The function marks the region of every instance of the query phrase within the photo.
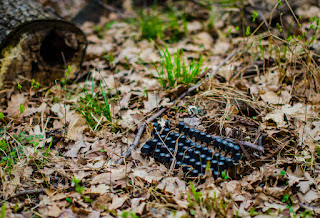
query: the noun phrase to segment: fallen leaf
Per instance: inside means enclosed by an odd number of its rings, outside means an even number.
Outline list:
[[[77,157],[77,155],[80,149],[84,147],[86,147],[86,145],[84,141],[82,134],[80,138],[80,139],[77,140],[74,144],[69,146],[71,148],[63,155],[66,157],[73,157],[73,158]]]
[[[119,168],[115,169],[108,169],[110,172],[100,174],[94,177],[90,182],[90,184],[94,185],[95,184],[110,184],[110,178],[112,183],[113,182],[119,180],[124,179],[129,171],[127,170],[125,166],[119,166]],[[129,166],[128,169],[130,169]]]
[[[10,117],[14,117],[19,115],[21,113],[20,110],[20,105],[23,105],[25,109],[27,105],[25,105],[27,98],[23,93],[20,93],[12,95],[10,101],[8,101],[8,106],[6,110],[6,111]]]
[[[122,99],[119,104],[120,104],[120,108],[123,109],[128,108],[130,99],[132,94],[133,93],[127,93]]]
[[[128,199],[129,198],[128,195],[124,195],[120,196],[117,195],[113,198],[112,203],[108,209],[110,210],[114,210],[121,207]]]
[[[320,197],[319,193],[320,192],[311,190],[309,191],[303,196],[302,196],[304,201],[308,203],[310,203],[314,201],[319,199]]]
[[[157,93],[156,92],[150,93],[148,93],[148,100],[146,101],[144,101],[144,108],[146,109],[142,110],[146,113],[149,113],[151,111],[155,108],[159,107],[159,106],[161,99]]]
[[[176,177],[168,177],[161,180],[162,181],[158,184],[157,188],[165,192],[167,192],[176,196],[178,196],[182,193],[185,193],[186,191],[186,187],[185,182]]]
[[[148,172],[148,171],[144,169],[140,169],[136,168],[137,169],[133,169],[133,173],[129,176],[132,177],[137,177],[141,178],[150,183],[156,182],[160,181],[163,178],[161,174],[156,170],[152,171],[153,172]]]

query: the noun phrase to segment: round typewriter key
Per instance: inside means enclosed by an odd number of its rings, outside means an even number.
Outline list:
[[[201,154],[200,157],[201,164],[202,162],[203,164],[206,163],[206,155],[205,154]]]
[[[225,162],[220,161],[222,162],[218,162],[218,169],[220,172],[224,171],[226,167],[224,163]]]
[[[175,133],[173,137],[174,140],[177,140],[180,136],[180,134],[179,133]]]
[[[159,130],[161,129],[161,126],[158,124],[160,123],[155,122],[154,124],[153,122],[153,128],[157,128],[155,129]]]
[[[182,143],[178,143],[178,151],[183,152],[183,147],[186,146]]]
[[[158,141],[159,143],[159,140],[155,138],[151,140],[151,144],[150,144],[154,149],[156,147],[157,143]]]
[[[213,151],[210,149],[208,149],[207,155],[208,157],[212,157],[213,155]]]
[[[161,149],[161,148],[163,144],[162,142],[157,142],[156,147],[157,148]]]
[[[220,156],[220,153],[216,153],[213,155],[213,159],[218,160],[219,160]]]
[[[220,172],[218,171],[214,171],[213,174],[214,179],[216,179],[220,177]]]
[[[233,157],[234,162],[238,162],[241,158],[241,154],[240,153],[236,153]]]
[[[185,143],[186,139],[186,136],[185,135],[181,135],[179,139],[180,144],[181,143]]]
[[[165,153],[160,153],[159,157],[159,161],[160,163],[164,163],[164,159],[166,155]]]
[[[159,141],[164,142],[165,142],[166,136],[167,135],[160,135]]]
[[[190,156],[189,155],[185,155],[183,158],[183,162],[185,163],[189,163]]]
[[[240,152],[240,147],[238,145],[234,145],[233,148],[232,153],[233,155]]]
[[[167,137],[164,142],[165,142],[166,146],[167,144],[168,146],[173,139],[171,137]]]
[[[220,148],[223,150],[225,150],[228,144],[229,143],[225,140],[222,140],[221,145],[220,143]]]
[[[167,135],[170,131],[170,129],[168,128],[164,128],[162,132],[163,135]]]
[[[161,152],[160,149],[155,149],[154,153],[153,154],[154,159],[157,161],[159,161],[159,157]]]
[[[169,163],[169,161],[171,157],[172,156],[168,153],[166,154],[165,155],[165,156],[163,160],[164,163]]]
[[[189,133],[188,131],[188,135],[190,138],[194,137],[195,129],[194,128],[190,128]]]
[[[212,160],[211,162],[211,166],[214,170],[218,170],[218,161],[216,160]]]
[[[220,148],[220,143],[221,145],[222,139],[218,137],[214,139],[213,144],[215,147]]]
[[[171,157],[169,161],[169,166],[171,166],[174,160],[175,159]]]
[[[182,163],[181,161],[177,161],[175,167],[175,169],[181,168],[179,167],[183,164]]]
[[[190,144],[190,147],[195,148],[197,145],[197,143],[193,142]]]
[[[184,153],[190,148],[187,146],[183,146],[182,151]]]
[[[183,152],[179,152],[177,155],[177,159],[178,161],[182,161],[184,156],[184,153]]]
[[[206,172],[207,165],[206,164],[202,164],[201,168],[201,172],[204,173]]]
[[[220,156],[219,160],[220,162],[224,162],[225,163],[226,158],[224,156]]]
[[[234,145],[233,143],[228,143],[226,147],[226,152],[228,153],[233,151]]]
[[[187,146],[190,146],[191,144],[191,140],[187,139],[186,140],[184,144]]]
[[[185,125],[186,124],[182,121],[180,121],[178,125],[178,128],[180,132],[182,131]]]
[[[191,157],[195,156],[194,155],[194,150],[191,148],[190,147],[187,151],[187,154]]]
[[[193,137],[195,137],[195,139],[199,140],[200,130],[195,130],[194,135],[193,133]]]
[[[153,140],[149,140],[145,142],[147,143],[146,144],[150,146],[151,148],[152,146],[152,142],[151,141]]]
[[[202,148],[203,147],[199,144],[197,144],[194,149],[199,151],[201,154]]]
[[[208,155],[208,152],[209,148],[207,147],[202,147],[201,153],[207,155]]]
[[[211,165],[212,157],[208,157],[207,155],[206,160],[206,162],[210,162],[210,166]]]
[[[141,149],[141,152],[146,155],[150,155],[151,149],[149,145],[148,144],[144,144]]]
[[[191,158],[190,157],[189,162],[188,164],[193,167],[195,167],[195,162],[197,161],[193,158]]]
[[[205,142],[206,134],[205,132],[200,132],[199,137],[199,139],[203,142]]]
[[[227,168],[231,168],[233,166],[233,162],[231,158],[226,158],[226,162],[225,160],[226,166]]]
[[[196,169],[200,171],[201,171],[201,165],[202,165],[200,161],[196,161],[198,162],[195,162],[194,167]]]
[[[168,149],[166,145],[162,145],[160,149],[161,152],[163,153],[167,153],[168,151]]]
[[[183,131],[185,135],[187,135],[190,129],[191,128],[187,125],[185,125],[182,131],[182,133]]]
[[[205,141],[208,145],[209,144],[213,141],[213,137],[211,135],[207,134],[205,137]]]
[[[192,169],[191,176],[192,177],[197,177],[199,173],[199,171],[195,169],[193,171]]]
[[[171,140],[169,144],[169,147],[173,148],[174,150],[176,145],[176,140]]]
[[[168,135],[168,137],[172,137],[170,138],[174,137],[175,132],[170,132]]]
[[[172,154],[173,155],[175,150],[173,149],[175,148],[171,148],[170,146],[169,151],[170,156]]]
[[[192,153],[194,153],[193,157],[198,161],[200,160],[200,151],[196,150]]]

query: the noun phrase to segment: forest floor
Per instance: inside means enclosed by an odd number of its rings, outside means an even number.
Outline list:
[[[319,43],[320,7],[310,2],[274,1],[222,1],[211,4],[206,1],[175,1],[141,9],[125,6],[126,13],[110,13],[102,18],[98,24],[87,22],[81,26],[89,42],[82,70],[76,80],[62,79],[50,87],[45,87],[35,81],[30,81],[31,88],[26,91],[18,84],[9,91],[0,92],[0,139],[1,217],[204,217],[275,217],[305,217],[320,216],[320,122],[319,118],[320,106]],[[126,152],[133,143],[141,125],[161,108],[168,109],[155,120],[163,126],[168,119],[173,127],[181,121],[208,134],[234,140],[234,144],[239,144],[243,157],[236,168],[222,173],[221,177],[214,179],[210,170],[205,173],[205,181],[185,179],[182,170],[175,170],[141,154],[140,147],[152,138],[153,122],[148,122],[137,146],[125,160],[125,164],[115,164]],[[202,80],[201,85],[182,99],[172,103],[178,96]],[[248,144],[263,148],[263,152],[250,148]]]

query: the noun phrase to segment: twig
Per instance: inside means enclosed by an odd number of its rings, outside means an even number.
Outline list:
[[[123,157],[119,159],[114,163],[116,164],[123,164],[125,159],[129,157],[131,154],[132,150],[136,148],[143,133],[147,122],[151,122],[164,113],[164,112],[169,108],[165,107],[161,109],[155,114],[149,118],[140,127],[133,143],[129,146],[128,150],[124,153]],[[203,82],[207,80],[211,77],[215,75],[222,66],[229,60],[238,52],[239,48],[236,48],[230,55],[226,57],[220,65],[211,73],[210,72],[210,76],[201,81],[197,84],[192,87],[191,87],[185,92],[175,99],[172,103],[174,104],[185,97],[186,95],[200,87]]]
[[[19,192],[14,195],[9,197],[9,199],[25,195],[29,195],[42,193],[45,192],[45,189],[43,188],[39,189],[31,190],[26,190]]]

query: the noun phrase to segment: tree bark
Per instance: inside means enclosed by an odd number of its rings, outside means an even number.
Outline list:
[[[79,69],[84,55],[87,43],[85,36],[82,31],[73,24],[64,20],[52,11],[46,10],[37,3],[32,0],[0,0],[0,90],[10,86],[14,83],[26,81],[33,79],[43,85],[48,85],[54,80],[63,78],[68,65],[71,65],[71,71],[67,76],[72,79]]]

